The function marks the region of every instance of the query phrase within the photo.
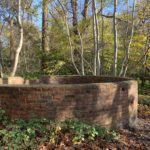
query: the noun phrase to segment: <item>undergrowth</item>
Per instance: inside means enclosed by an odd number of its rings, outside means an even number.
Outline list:
[[[113,140],[119,137],[116,131],[110,130],[105,129],[98,126],[93,126],[73,120],[67,120],[63,122],[52,121],[47,119],[34,119],[27,121],[19,119],[20,120],[9,120],[5,115],[5,111],[0,109],[0,149],[5,149],[22,150],[26,150],[35,149],[40,145],[46,142],[55,144],[57,142],[60,135],[68,133],[72,135],[70,140],[73,144],[77,144],[87,139],[92,140],[96,139],[98,137],[109,140]]]
[[[146,105],[150,107],[150,96],[148,95],[139,95],[139,104],[144,105]]]

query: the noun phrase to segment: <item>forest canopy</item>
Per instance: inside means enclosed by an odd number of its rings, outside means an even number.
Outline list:
[[[128,76],[132,77],[145,75],[150,69],[150,1],[148,0],[101,0],[20,0],[0,0],[0,65],[1,77],[10,76],[22,76],[26,78],[35,78],[43,74],[50,75],[96,75],[121,76],[123,77]]]

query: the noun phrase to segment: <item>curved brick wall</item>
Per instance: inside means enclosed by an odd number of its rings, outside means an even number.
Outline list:
[[[98,77],[86,76],[84,77],[76,76],[60,77],[55,76],[51,77],[44,77],[39,80],[28,81],[21,78],[16,78],[0,79],[0,107],[5,110],[8,116],[12,118],[21,118],[28,119],[36,117],[40,118],[44,117],[53,119],[62,120],[69,118],[77,119],[88,123],[97,124],[107,127],[115,127],[134,126],[136,122],[137,114],[138,94],[137,85],[136,81],[124,78]]]

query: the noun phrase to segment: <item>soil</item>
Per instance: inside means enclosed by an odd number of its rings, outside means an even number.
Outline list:
[[[44,143],[43,145],[38,148],[38,150],[150,150],[150,107],[146,105],[139,105],[137,125],[135,129],[123,129],[119,131],[120,136],[119,139],[111,141],[105,139],[99,138],[95,139],[94,141],[90,140],[86,140],[83,142],[75,144],[72,143],[70,139],[71,139],[72,135],[68,133],[61,134],[59,138],[59,141],[55,144]]]

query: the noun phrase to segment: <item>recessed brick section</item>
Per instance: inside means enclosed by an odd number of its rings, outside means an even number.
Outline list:
[[[129,126],[131,127],[135,126],[137,118],[138,92],[137,82],[136,81],[125,78],[100,77],[92,76],[61,76],[63,77],[55,76],[50,77],[44,77],[38,80],[33,80],[31,81],[25,80],[19,77],[4,79],[0,79],[0,108],[4,109],[9,117],[13,119],[20,118],[24,119],[39,118],[47,118],[54,119],[62,121],[69,118],[76,119],[89,123],[93,124],[97,124],[105,127],[112,128],[120,128]]]

